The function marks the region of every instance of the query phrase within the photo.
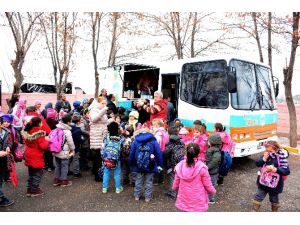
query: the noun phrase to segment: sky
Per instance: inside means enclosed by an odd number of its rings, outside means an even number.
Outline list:
[[[45,83],[50,84],[54,83],[52,75],[52,65],[46,50],[43,50],[44,46],[43,39],[39,43],[35,43],[26,57],[26,61],[24,65],[23,72],[25,78],[24,82],[35,83]],[[93,61],[90,53],[87,49],[90,49],[90,43],[81,41],[80,43],[81,47],[75,57],[76,65],[70,75],[70,79],[75,85],[81,87],[85,92],[93,94],[94,90],[94,80]],[[14,57],[14,43],[12,40],[11,31],[7,27],[0,26],[0,78],[2,81],[2,88],[3,92],[12,91],[13,72],[9,61]],[[124,4],[125,1],[113,1],[119,4],[111,5],[102,5],[98,7],[108,11],[118,11],[114,9],[120,9],[119,11],[138,11],[157,12],[157,10],[166,11],[181,9],[180,11],[193,11],[192,1],[187,0],[185,5],[177,1],[172,1],[172,5],[161,5],[160,1],[150,1],[154,4],[149,5],[149,2],[145,2],[144,9],[140,4],[140,0],[138,5]],[[223,12],[232,11],[242,11],[255,10],[266,11],[264,7],[271,11],[274,9],[274,5],[264,5],[260,2],[259,7],[255,4],[256,0],[252,1],[252,4],[241,5],[239,1],[231,0],[225,1],[221,3],[212,5],[218,1],[213,0],[208,4],[199,6],[200,11],[208,10],[212,12],[217,12],[222,18]],[[273,53],[273,75],[278,77],[280,81],[280,96],[284,94],[282,69],[289,58],[289,52],[290,46],[286,46],[287,51],[281,54]],[[13,7],[7,9],[35,11],[50,11],[57,0],[50,1],[53,3],[45,7],[38,5],[34,5],[35,0],[30,0],[30,5],[24,5],[22,1]],[[158,52],[150,52],[138,59],[139,62],[143,61],[144,64],[151,64],[151,62],[158,62],[165,58],[165,54],[160,54],[165,50]],[[296,61],[292,88],[293,94],[300,94],[300,85],[295,85],[300,83],[300,63],[298,62],[300,57],[300,49],[298,49],[298,60]],[[248,45],[250,46],[241,51],[230,50],[233,55],[252,57],[258,61],[258,53],[255,45]],[[97,7],[91,9],[90,4],[79,4],[66,5],[63,4],[53,9],[60,11],[69,6],[68,11],[72,10],[80,12],[97,9]],[[284,8],[280,7],[284,11],[278,11],[278,6],[274,11],[278,13],[282,12],[284,15],[290,8]],[[8,1],[7,5],[15,1]],[[3,18],[0,18],[1,24],[3,23]],[[147,36],[143,41],[147,42]],[[134,0],[129,3],[137,2]],[[2,12],[6,11],[4,7]],[[264,55],[265,60],[268,58]],[[159,3],[159,6],[154,3]],[[134,63],[134,60],[129,61]],[[91,1],[87,0],[86,3]]]

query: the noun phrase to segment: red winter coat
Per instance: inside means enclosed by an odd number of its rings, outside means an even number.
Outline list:
[[[151,122],[154,118],[155,119],[159,118],[164,120],[164,122],[167,118],[167,101],[163,99],[160,100],[155,102],[154,101],[154,106],[152,107],[155,107],[155,105],[159,105],[159,106],[161,109],[161,111],[155,113],[150,115],[150,120]]]
[[[29,132],[23,131],[22,134],[24,138],[25,142],[25,165],[34,168],[43,168],[45,164],[44,163],[44,156],[43,152],[48,149],[49,141],[45,139],[46,133],[41,127],[33,127]]]

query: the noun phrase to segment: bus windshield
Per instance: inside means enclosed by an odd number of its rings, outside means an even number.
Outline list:
[[[230,61],[230,66],[235,67],[236,71],[237,89],[237,93],[231,93],[231,101],[232,107],[236,109],[251,110],[258,110],[262,109],[269,110],[274,110],[274,95],[271,83],[271,72],[269,68],[248,62],[247,62],[234,59]]]
[[[184,64],[182,70],[181,81],[180,98],[184,101],[199,107],[226,109],[229,104],[229,96],[227,88],[226,67],[226,61],[222,60],[216,60],[218,61],[197,62]]]

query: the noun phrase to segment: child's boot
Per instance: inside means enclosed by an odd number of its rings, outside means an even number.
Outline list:
[[[254,200],[253,201],[252,211],[254,212],[258,212],[260,208],[261,204],[261,202]]]
[[[280,204],[278,203],[271,203],[271,206],[272,212],[278,212],[279,207],[280,209]]]

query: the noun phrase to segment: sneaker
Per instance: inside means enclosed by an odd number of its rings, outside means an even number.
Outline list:
[[[214,200],[209,200],[209,202],[207,203],[211,204],[215,204],[217,202]]]
[[[118,194],[122,192],[123,191],[123,187],[119,187],[121,188],[116,188],[116,193]]]
[[[78,174],[74,174],[73,178],[74,176],[74,179],[78,179],[82,177],[82,174],[80,173]]]
[[[135,197],[135,200],[138,201],[139,201],[139,197]]]
[[[149,198],[145,198],[145,202],[147,203],[150,202],[151,199]]]
[[[224,178],[222,177],[218,177],[218,181],[217,182],[218,186],[220,186],[224,185],[223,181],[224,183]]]
[[[108,189],[109,188],[102,188],[102,193],[105,193],[103,194],[107,193]]]
[[[61,185],[61,180],[57,178],[55,178],[53,184],[53,186],[57,186]]]
[[[60,186],[65,187],[73,185],[72,184],[72,182],[68,180],[63,180],[62,182],[61,180]]]
[[[14,204],[14,201],[12,200],[7,199],[9,198],[3,197],[2,196],[2,200],[0,202],[0,207],[6,207],[11,205]]]
[[[32,192],[29,190],[29,192],[30,196],[26,195],[29,197],[35,197],[44,195],[44,191],[42,191],[39,187],[36,191]]]

